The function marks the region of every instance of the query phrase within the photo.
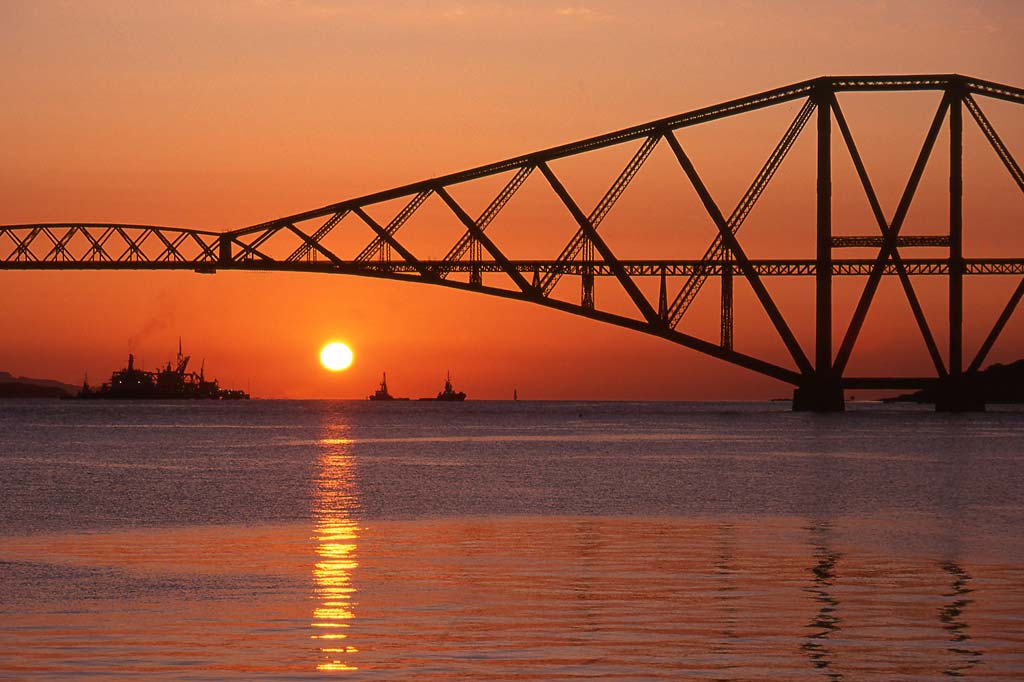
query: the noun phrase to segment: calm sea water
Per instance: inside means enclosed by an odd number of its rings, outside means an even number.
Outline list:
[[[940,415],[916,407],[858,406],[844,415],[792,414],[785,404],[248,402],[242,403],[90,403],[0,401],[0,679],[110,679],[569,680],[573,679],[852,680],[1022,679],[1024,671],[1024,412],[1011,410],[964,416]]]

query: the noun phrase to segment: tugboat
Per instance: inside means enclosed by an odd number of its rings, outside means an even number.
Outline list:
[[[367,398],[372,401],[382,401],[409,400],[409,398],[397,398],[391,395],[388,391],[386,380],[386,371],[383,375],[379,388],[371,395]]]
[[[436,398],[424,398],[420,400],[450,401],[464,401],[466,398],[466,393],[454,391],[450,378],[450,371],[446,378],[444,389],[443,391],[438,393]]]

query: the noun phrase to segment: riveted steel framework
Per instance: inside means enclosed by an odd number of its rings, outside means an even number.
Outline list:
[[[1024,295],[1023,277],[971,361],[963,363],[963,277],[970,275],[1024,275],[1024,257],[966,258],[963,253],[962,166],[963,108],[968,112],[1020,190],[1024,193],[1024,173],[979,105],[979,97],[1024,104],[1024,90],[959,75],[818,78],[541,151],[348,200],[252,226],[223,232],[136,225],[68,223],[0,226],[0,269],[186,269],[209,273],[224,270],[300,271],[358,275],[428,283],[522,300],[651,334],[803,388],[864,388],[915,388],[976,374]],[[665,143],[718,231],[702,258],[690,260],[618,259],[598,229],[658,144]],[[836,94],[854,91],[938,91],[942,96],[896,210],[890,218],[884,214]],[[803,101],[800,110],[736,206],[727,216],[718,205],[676,133],[687,128],[793,101]],[[760,260],[748,257],[738,237],[739,230],[800,135],[813,119],[817,148],[816,258]],[[898,278],[936,371],[933,377],[846,377],[845,370],[883,276]],[[572,237],[552,260],[512,260],[487,233],[487,228],[534,172],[539,174],[577,226]],[[950,131],[949,229],[928,236],[903,236],[899,233],[943,125]],[[589,213],[579,205],[550,165],[555,160],[639,141],[640,145],[606,193]],[[833,127],[838,130],[880,231],[877,236],[845,236],[832,234],[831,178]],[[742,278],[749,284],[791,357],[791,368],[733,349],[733,279]],[[440,260],[418,259],[400,239],[399,230],[434,195],[466,230]],[[761,278],[776,276],[806,276],[815,278],[816,314],[814,353],[808,358]],[[910,278],[921,274],[947,277],[949,293],[949,353],[943,358]],[[722,313],[721,338],[714,343],[681,330],[684,315],[709,277],[721,278]],[[850,274],[868,278],[839,346],[832,342],[832,280]],[[511,177],[476,219],[450,194],[451,187],[502,173]],[[343,258],[324,241],[349,215],[366,225],[375,236],[357,255]],[[594,296],[595,277],[615,278],[636,309],[632,316],[599,309]],[[565,275],[580,277],[581,293],[578,304],[551,296],[556,285]],[[367,208],[397,200],[406,202],[391,221],[381,225],[369,215]],[[906,258],[900,247],[932,247],[947,251],[936,258]],[[637,278],[660,278],[659,301],[651,302],[638,286]],[[836,258],[832,251],[845,248],[877,248],[874,258]],[[285,237],[294,245],[283,259],[268,247]],[[505,287],[484,283],[484,273],[501,273]],[[667,277],[686,277],[678,291],[669,291]]]

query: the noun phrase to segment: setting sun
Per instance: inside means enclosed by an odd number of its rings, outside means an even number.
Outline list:
[[[353,352],[345,343],[333,342],[328,344],[321,350],[320,357],[321,362],[326,369],[333,371],[339,371],[344,370],[351,366],[354,358]]]

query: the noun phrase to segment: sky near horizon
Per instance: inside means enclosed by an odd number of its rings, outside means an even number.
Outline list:
[[[222,2],[1,2],[0,7],[0,82],[6,95],[0,114],[0,225],[57,221],[137,223],[224,231],[826,74],[960,73],[1020,87],[1024,84],[1024,4],[1017,2],[368,2],[229,0]],[[555,398],[640,399],[743,399],[789,395],[787,386],[655,338],[528,304],[411,283],[307,274],[0,271],[0,371],[78,382],[86,370],[95,382],[122,365],[129,349],[151,367],[174,354],[178,338],[226,387],[249,387],[260,397],[360,398],[371,392],[385,369],[396,394],[419,396],[439,391],[447,370],[471,398]],[[601,229],[622,257],[698,258],[714,235],[662,143]],[[842,99],[887,213],[891,213],[938,100],[930,95],[855,95]],[[1024,198],[965,114],[965,216],[968,256],[1024,256]],[[731,208],[799,107],[799,103],[679,134],[723,208]],[[813,140],[806,130],[739,236],[752,257],[813,256]],[[852,373],[928,373],[929,365],[898,284],[886,282],[851,365]],[[571,231],[535,176],[491,228],[514,257],[554,258]],[[930,235],[946,230],[946,148],[941,137],[904,232]],[[588,212],[635,146],[553,166]],[[736,348],[781,363],[786,360],[748,289],[737,284]],[[870,215],[847,162],[834,145],[836,232],[871,234]],[[975,299],[967,324],[967,354],[972,353],[1018,280],[995,278],[966,288]],[[767,282],[810,353],[809,279]],[[458,233],[428,206],[407,237],[422,257],[440,257]],[[1024,112],[1003,103],[981,103],[1018,161],[1024,159]],[[709,285],[680,328],[717,341],[717,288]],[[319,367],[318,350],[329,340],[345,340],[357,354],[352,369],[333,375]],[[1024,347],[1024,314],[1017,313],[990,359],[1016,360]],[[942,339],[942,284],[919,277],[924,304]],[[841,333],[863,281],[837,283],[837,329]]]

